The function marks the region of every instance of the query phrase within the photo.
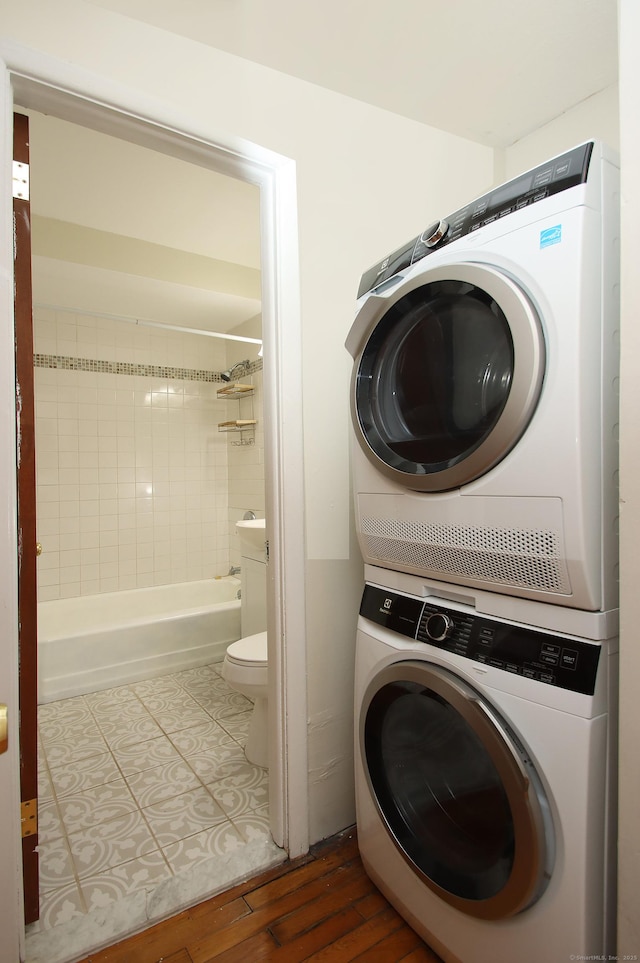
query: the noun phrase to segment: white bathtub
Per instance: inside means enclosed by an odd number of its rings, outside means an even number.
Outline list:
[[[38,702],[44,703],[222,660],[228,644],[240,637],[240,580],[231,576],[222,578],[42,602],[38,606]]]

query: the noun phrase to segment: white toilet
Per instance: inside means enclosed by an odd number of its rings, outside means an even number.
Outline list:
[[[267,707],[268,681],[267,658],[267,632],[265,631],[239,639],[228,646],[222,669],[222,673],[229,686],[254,702],[245,752],[248,761],[263,768],[268,768],[268,730]]]

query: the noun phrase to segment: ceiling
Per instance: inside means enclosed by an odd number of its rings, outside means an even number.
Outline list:
[[[321,0],[179,0],[88,0],[96,6],[112,10],[291,75],[490,146],[505,148],[597,92],[617,82],[617,0],[404,0]]]
[[[92,4],[196,40],[304,80],[498,149],[507,147],[617,81],[617,0],[509,0],[395,0],[394,4],[363,0],[323,0],[322,4],[289,0],[106,0],[86,0]],[[225,332],[260,313],[259,191],[256,187],[46,115],[31,113],[34,298],[37,302],[87,308]]]
[[[259,314],[261,308],[259,187],[48,115],[28,110],[30,131],[33,288],[34,304],[151,320],[225,333]]]

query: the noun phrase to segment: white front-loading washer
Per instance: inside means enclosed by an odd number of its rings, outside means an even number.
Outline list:
[[[355,761],[357,826],[360,851],[367,872],[397,910],[447,963],[493,963],[503,961],[563,963],[572,959],[608,959],[615,953],[615,735],[617,639],[597,643],[478,615],[472,607],[436,598],[416,577],[404,576],[412,592],[366,583],[357,631],[355,706]]]
[[[354,359],[351,399],[356,526],[365,563],[584,611],[607,611],[617,607],[617,485],[618,247],[619,171],[614,157],[598,142],[588,142],[495,189],[438,222],[364,275],[347,347]]]

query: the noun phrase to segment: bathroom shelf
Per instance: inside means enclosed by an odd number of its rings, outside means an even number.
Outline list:
[[[258,422],[254,419],[238,419],[230,421],[217,424],[219,431],[243,431],[253,429]]]
[[[238,398],[248,396],[254,392],[254,386],[252,385],[237,383],[233,383],[225,386],[217,390],[217,395],[226,399]]]
[[[234,382],[217,389],[217,395],[220,400],[234,400],[238,402],[237,411],[239,418],[218,423],[218,430],[224,432],[240,433],[240,440],[231,443],[237,446],[250,446],[255,443],[254,430],[257,422],[254,416],[253,403],[254,385]],[[241,418],[241,414],[251,414],[250,418]],[[244,398],[249,399],[248,404],[244,404]]]

